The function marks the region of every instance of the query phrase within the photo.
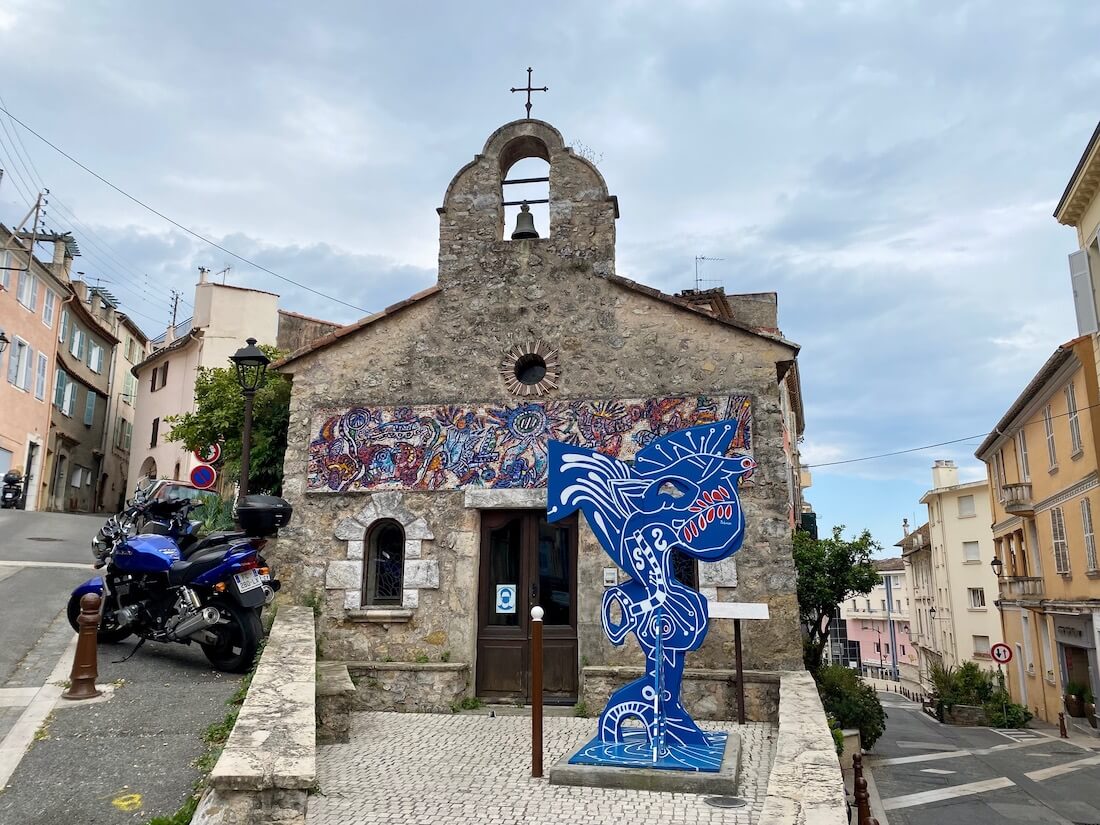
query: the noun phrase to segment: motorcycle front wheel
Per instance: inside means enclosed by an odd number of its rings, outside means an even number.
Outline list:
[[[119,643],[133,634],[127,627],[119,628],[105,618],[101,618],[97,636],[98,643]],[[73,630],[79,634],[79,624],[77,619],[80,614],[79,597],[72,595],[68,603],[67,610],[67,618]]]
[[[219,622],[208,629],[208,632],[215,634],[218,638],[217,642],[201,645],[205,655],[214,667],[224,672],[245,673],[250,669],[257,652],[262,635],[262,625],[256,612],[229,601],[220,601],[215,604],[221,615]]]

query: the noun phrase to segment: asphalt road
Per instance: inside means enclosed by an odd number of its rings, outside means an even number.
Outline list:
[[[879,693],[888,714],[887,730],[867,760],[872,770],[879,797],[891,825],[982,825],[986,823],[1051,823],[1055,825],[1077,825],[1100,822],[1100,739],[1083,739],[1079,745],[1032,730],[1002,732],[987,728],[965,728],[942,725],[920,712],[919,706],[895,694]]]
[[[192,764],[206,749],[200,735],[206,727],[225,718],[227,700],[239,686],[239,677],[212,671],[199,646],[146,644],[125,662],[120,661],[134,650],[134,638],[118,644],[100,646],[98,685],[109,688],[109,699],[90,702],[57,701],[32,742],[18,751],[19,762],[0,791],[0,825],[116,825],[147,822],[152,816],[173,813],[186,799],[200,774]],[[90,541],[104,517],[0,511],[0,775],[4,766],[5,747],[25,725],[32,698],[47,683],[74,636],[64,613],[71,588],[92,575]]]

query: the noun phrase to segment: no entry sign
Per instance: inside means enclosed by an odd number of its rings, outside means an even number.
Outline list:
[[[217,473],[215,469],[208,465],[200,465],[191,470],[190,475],[190,481],[197,489],[210,489],[216,483],[217,477]]]
[[[1007,664],[1012,658],[1012,650],[1007,644],[1001,643],[996,643],[991,648],[990,654],[994,661],[1000,664]]]
[[[198,461],[209,464],[216,463],[219,459],[221,455],[221,446],[215,443],[203,448],[195,450],[193,454]]]

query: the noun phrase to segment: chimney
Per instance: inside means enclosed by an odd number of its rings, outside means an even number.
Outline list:
[[[909,528],[908,518],[903,518],[903,534],[906,538],[908,536],[910,531]]]
[[[56,277],[65,282],[70,279],[71,266],[73,258],[69,252],[67,236],[55,236],[52,260],[50,266]]]
[[[933,488],[937,489],[959,485],[958,468],[953,460],[936,460],[932,469]]]

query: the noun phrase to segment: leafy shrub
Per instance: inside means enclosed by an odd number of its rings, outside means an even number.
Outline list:
[[[993,727],[1018,729],[1026,726],[1029,721],[1033,718],[1033,714],[1024,706],[1012,702],[1004,688],[996,690],[990,700],[984,704],[983,708],[987,723]]]
[[[881,736],[885,729],[886,714],[873,688],[863,683],[855,671],[839,665],[827,665],[816,673],[817,687],[825,711],[834,718],[839,728],[859,728],[862,747],[869,750]]]
[[[957,704],[970,705],[983,705],[990,701],[998,689],[996,685],[994,672],[983,670],[974,662],[966,662],[960,667],[944,667],[938,664],[932,664],[930,671],[930,676],[933,686],[933,696],[936,701],[949,709]]]
[[[1091,690],[1087,684],[1074,681],[1069,681],[1066,686],[1065,691],[1067,695],[1075,697],[1086,703],[1093,701],[1093,695]]]
[[[205,535],[217,531],[230,530],[234,526],[232,501],[219,499],[213,496],[203,498],[202,503],[192,511],[193,517],[201,523],[201,533]]]
[[[843,756],[844,748],[844,736],[843,731],[840,726],[831,715],[827,715],[827,719],[829,726],[830,732],[833,738],[834,744],[838,758]]]

